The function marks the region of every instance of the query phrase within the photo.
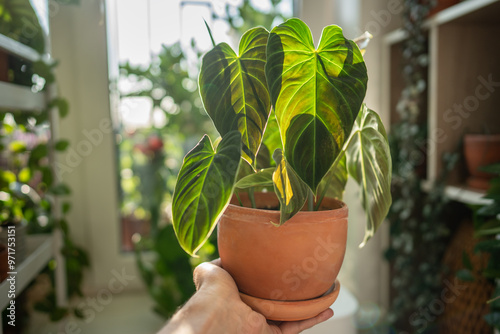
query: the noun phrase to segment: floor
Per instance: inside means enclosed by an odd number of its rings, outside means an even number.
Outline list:
[[[91,317],[84,321],[73,318],[57,324],[51,323],[46,316],[39,313],[32,315],[26,334],[68,334],[72,333],[85,334],[117,333],[124,334],[155,334],[163,325],[166,321],[152,311],[153,304],[150,297],[145,292],[131,292],[119,294],[113,297],[107,305],[97,305],[94,309],[96,310]]]

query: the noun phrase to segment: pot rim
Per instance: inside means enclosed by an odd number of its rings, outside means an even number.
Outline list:
[[[324,197],[322,203],[325,203],[325,201],[333,201],[339,204],[339,207],[333,209],[313,211],[300,211],[296,214],[290,219],[284,223],[285,225],[296,219],[302,218],[303,219],[307,216],[317,218],[323,216],[328,216],[328,218],[340,218],[348,216],[348,207],[346,203],[340,200],[328,197]],[[222,215],[246,215],[272,217],[279,217],[281,211],[276,210],[253,208],[230,203]],[[264,194],[275,195],[274,193],[257,192],[255,195]]]

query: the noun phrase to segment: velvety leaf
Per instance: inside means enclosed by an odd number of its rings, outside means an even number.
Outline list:
[[[349,175],[351,175],[361,187],[362,204],[367,215],[367,225],[362,246],[373,236],[378,227],[385,218],[392,202],[391,189],[392,162],[386,132],[382,122],[377,114],[363,105],[362,109],[357,118],[347,146],[347,166]]]
[[[241,154],[241,135],[237,130],[224,135],[215,152],[209,137],[205,135],[202,139],[186,156],[178,176],[173,198],[172,209],[173,226],[180,244],[185,251],[192,255],[198,251],[208,238],[215,227],[217,220],[228,204],[231,197],[236,176],[238,172]]]
[[[267,146],[263,143],[261,143],[261,145],[257,154],[256,161],[256,170],[259,170],[273,166],[271,158],[272,158],[269,150]]]
[[[319,207],[324,196],[335,198],[342,200],[346,184],[348,179],[348,175],[346,163],[346,155],[344,150],[337,158],[332,166],[328,172],[320,183],[317,190],[317,207]]]
[[[276,168],[266,168],[242,178],[234,186],[239,189],[243,189],[257,186],[258,187],[265,187],[273,185],[273,174]]]
[[[354,42],[344,38],[341,27],[333,25],[324,28],[318,48],[314,47],[311,33],[307,25],[298,19],[290,19],[272,30],[268,40],[267,53],[266,73],[272,105],[275,111],[284,147],[284,154],[288,162],[302,179],[314,191],[337,157],[350,133],[366,92],[367,78],[366,68],[361,53]]]
[[[279,149],[274,152],[273,157],[277,166],[272,176],[275,192],[280,202],[280,225],[284,223],[294,215],[301,210],[306,201],[309,190],[307,186],[298,176],[293,169],[287,162],[281,150]]]
[[[280,135],[279,128],[274,110],[271,110],[265,131],[262,143],[266,146],[268,150],[270,155],[270,159],[272,159],[272,155],[276,149],[283,149]]]
[[[250,164],[254,165],[255,157],[261,143],[263,134],[270,110],[270,101],[264,69],[266,58],[266,46],[269,33],[265,28],[255,28],[248,31],[241,37],[239,48],[239,57],[228,44],[224,43],[219,44],[210,51],[204,55],[200,72],[199,81],[200,93],[206,110],[218,131],[223,138],[230,131],[239,130],[242,136],[242,145],[243,156]]]

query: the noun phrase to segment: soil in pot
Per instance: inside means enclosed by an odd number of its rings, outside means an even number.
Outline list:
[[[234,199],[222,216],[218,225],[218,246],[223,268],[231,274],[242,293],[262,299],[288,301],[300,301],[317,298],[323,295],[333,286],[343,261],[346,246],[348,209],[344,202],[325,198],[323,202],[321,211],[301,211],[280,227],[275,225],[279,220],[279,211],[252,208],[239,206],[238,201]],[[274,193],[255,193],[257,207],[276,207],[279,203]],[[245,205],[249,205],[248,197],[241,193],[240,197]]]

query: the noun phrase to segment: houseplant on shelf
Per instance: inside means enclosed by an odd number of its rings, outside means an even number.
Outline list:
[[[378,115],[362,104],[366,92],[367,74],[361,51],[355,42],[344,38],[341,28],[334,25],[324,28],[318,48],[314,47],[309,27],[298,19],[291,19],[269,31],[263,28],[252,28],[241,37],[238,56],[226,43],[219,44],[203,56],[199,79],[200,93],[206,110],[221,136],[214,147],[207,135],[185,156],[175,187],[172,209],[173,224],[178,240],[187,253],[194,255],[211,233],[219,220],[218,242],[222,265],[235,279],[244,301],[274,320],[295,320],[314,316],[332,303],[338,294],[339,285],[335,281],[344,256],[347,231],[347,206],[340,201],[349,174],[361,185],[362,202],[367,214],[368,222],[363,244],[371,237],[386,215],[391,202],[390,188],[391,160],[385,129]]]

